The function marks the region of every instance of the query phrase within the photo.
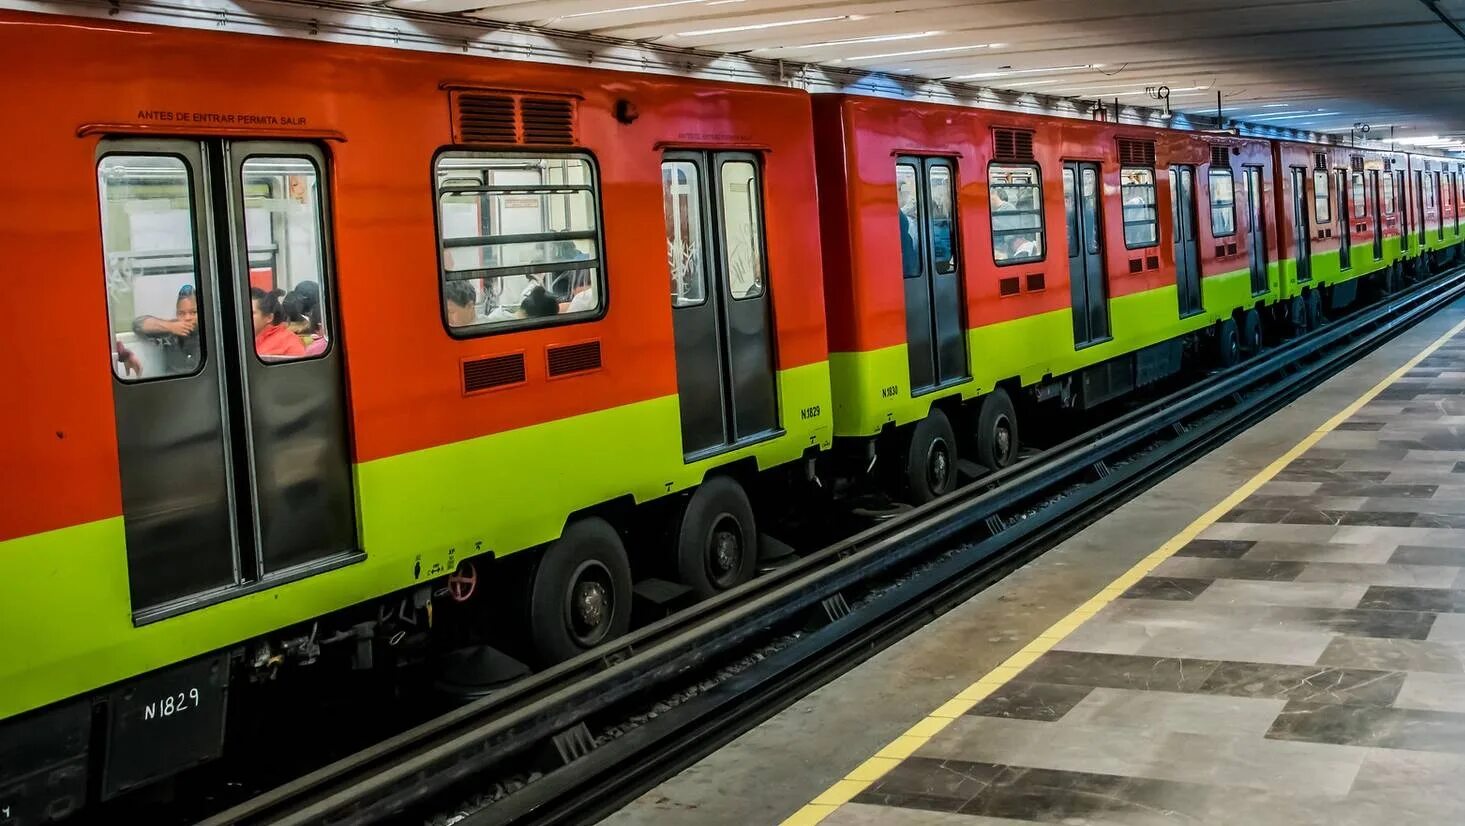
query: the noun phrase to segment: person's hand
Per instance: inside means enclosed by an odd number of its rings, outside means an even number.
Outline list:
[[[174,335],[180,337],[186,337],[194,332],[196,325],[196,320],[186,320],[176,319],[171,321],[166,321],[161,323],[165,330]]]
[[[128,351],[122,361],[124,365],[124,371],[126,375],[130,375],[136,377],[140,377],[142,372],[141,362],[135,354]]]

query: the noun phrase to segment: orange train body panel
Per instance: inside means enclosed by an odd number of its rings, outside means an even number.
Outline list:
[[[1,14],[7,63],[35,69],[6,77],[11,111],[32,113],[0,132],[0,152],[15,160],[0,207],[0,237],[12,282],[37,285],[48,311],[15,314],[0,343],[11,369],[0,417],[5,467],[13,470],[0,519],[0,540],[114,516],[121,513],[94,155],[106,131],[176,137],[231,135],[320,138],[329,157],[339,306],[346,357],[354,460],[362,462],[677,393],[659,167],[662,149],[712,147],[752,150],[762,156],[767,256],[779,371],[826,359],[809,96],[794,90],[529,63],[18,13]],[[462,340],[449,337],[441,320],[432,158],[454,142],[446,83],[578,95],[577,146],[595,155],[601,187],[608,311],[601,320]],[[462,360],[516,351],[526,353],[527,383],[513,390],[464,397],[459,372]],[[568,381],[545,381],[545,346],[600,338],[610,368]],[[640,117],[628,125],[614,119],[615,102],[634,102]]]

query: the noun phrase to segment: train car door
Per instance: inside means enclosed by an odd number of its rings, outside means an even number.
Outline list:
[[[1407,187],[1407,177],[1405,171],[1398,171],[1394,173],[1396,181],[1396,192],[1395,197],[1399,218],[1400,254],[1408,253],[1411,243],[1411,230],[1410,215],[1412,206]]]
[[[1435,204],[1437,222],[1436,226],[1437,234],[1437,240],[1443,241],[1445,236],[1444,207],[1445,190],[1442,185],[1440,172],[1432,172],[1431,194]]]
[[[1262,169],[1255,166],[1244,166],[1247,195],[1248,219],[1247,240],[1250,269],[1251,288],[1253,295],[1265,293],[1269,290],[1267,251],[1265,236],[1265,214]]]
[[[1296,243],[1296,278],[1299,283],[1310,282],[1311,274],[1310,230],[1308,220],[1308,200],[1306,190],[1306,169],[1298,167],[1291,168],[1292,182],[1291,191],[1292,195],[1293,231]]]
[[[963,322],[958,230],[955,211],[955,174],[951,160],[943,158],[899,157],[896,166],[896,179],[910,379],[910,391],[913,395],[967,378],[967,349]]]
[[[1072,314],[1075,346],[1080,347],[1110,338],[1108,302],[1104,267],[1103,235],[1100,223],[1099,194],[1101,189],[1099,164],[1085,162],[1065,162],[1063,176],[1068,243]]]
[[[125,535],[134,621],[148,621],[351,562],[359,558],[342,361],[337,335],[325,157],[316,146],[304,143],[152,140],[108,140],[99,145],[97,170],[114,365],[114,397]]]
[[[671,292],[683,450],[688,461],[773,434],[778,428],[775,366],[769,290],[767,286],[760,165],[756,157],[742,152],[668,152],[662,166],[664,210],[671,275]]]
[[[1423,171],[1415,171],[1415,194],[1417,242],[1422,249],[1427,243],[1427,219],[1425,211],[1425,177]]]
[[[1383,241],[1384,227],[1382,213],[1382,198],[1381,179],[1379,170],[1374,169],[1369,171],[1373,203],[1372,218],[1374,231],[1373,238],[1373,256],[1375,260],[1381,260],[1383,256]]]
[[[1338,170],[1335,175],[1336,179],[1337,201],[1336,219],[1338,226],[1339,250],[1339,265],[1341,269],[1351,268],[1351,244],[1353,209],[1350,199],[1350,192],[1348,172],[1344,170]]]
[[[1181,318],[1201,312],[1203,308],[1200,278],[1195,181],[1195,166],[1181,165],[1170,167],[1173,229],[1179,314]]]

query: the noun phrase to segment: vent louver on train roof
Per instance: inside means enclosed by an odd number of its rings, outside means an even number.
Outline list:
[[[1327,169],[1327,154],[1323,152],[1315,153],[1315,169]]]
[[[1390,157],[1385,157],[1383,160],[1383,168],[1385,172],[1392,172],[1393,168],[1393,159]]]
[[[1360,155],[1354,155],[1350,157],[1350,167],[1353,172],[1364,172],[1364,158]]]
[[[1228,147],[1224,146],[1211,146],[1211,159],[1210,161],[1212,168],[1229,168],[1230,164],[1230,153]]]
[[[569,98],[524,93],[451,90],[450,97],[456,142],[463,144],[571,145],[575,143],[576,104]]]
[[[1033,148],[1034,142],[1034,132],[1027,130],[993,127],[994,147],[994,159],[1001,161],[1031,161],[1035,159]]]
[[[1123,138],[1117,138],[1121,166],[1146,166],[1153,167],[1156,163],[1156,146],[1154,141]]]

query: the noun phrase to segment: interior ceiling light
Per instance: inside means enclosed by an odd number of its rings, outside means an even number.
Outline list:
[[[703,3],[707,0],[666,0],[662,2],[653,2],[607,9],[600,9],[559,16],[553,19],[562,20],[567,20],[591,16],[639,11],[668,7]]]
[[[1090,64],[1029,69],[1008,69],[960,75],[948,79],[952,80],[984,79],[1016,75],[1072,71],[1102,68],[1106,64],[1096,63]]]
[[[805,50],[837,46],[908,40],[928,37],[945,33],[941,31],[927,31],[923,32],[875,36],[827,41],[795,45],[771,47],[754,51],[792,50]]]
[[[692,37],[748,31],[829,22],[865,19],[861,16],[853,15],[832,16],[736,26],[681,32],[674,34],[678,37]]]
[[[1004,44],[971,44],[959,46],[943,47],[878,54],[863,55],[829,61],[831,63],[860,61],[933,54],[982,49],[994,49],[999,48]]]
[[[1286,120],[1302,118],[1319,118],[1339,115],[1343,113],[1334,111],[1335,112],[1313,112],[1293,114],[1271,115],[1266,115],[1255,117],[1255,120],[1271,121],[1276,120]]]
[[[1122,85],[1086,86],[1072,86],[1057,90],[1050,90],[1055,94],[1072,94],[1088,92],[1096,92],[1102,90],[1132,88],[1132,83]],[[1149,89],[1156,88],[1160,84],[1155,84],[1148,88],[1141,88],[1133,91],[1119,92],[1104,92],[1102,97],[1122,97],[1149,94]],[[1210,87],[1197,86],[1172,88],[1169,91],[1173,94],[1180,93],[1192,93],[1200,91],[1205,91]]]

